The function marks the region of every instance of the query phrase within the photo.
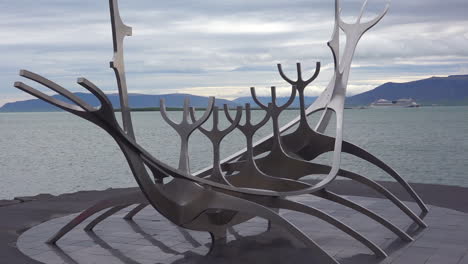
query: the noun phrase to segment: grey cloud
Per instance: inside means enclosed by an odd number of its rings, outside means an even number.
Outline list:
[[[285,86],[275,71],[276,63],[282,62],[293,75],[295,61],[301,61],[307,70],[312,71],[316,60],[321,61],[324,68],[310,93],[318,93],[326,84],[331,75],[332,57],[326,45],[333,27],[333,1],[281,0],[255,0],[158,1],[142,0],[138,1],[120,0],[121,12],[125,22],[134,28],[134,36],[126,39],[126,65],[131,91],[148,92],[202,91],[201,87],[224,87],[225,97],[248,94],[248,86],[267,87],[271,85]],[[0,71],[0,96],[16,98],[21,95],[10,86],[18,78],[16,74],[20,68],[28,68],[73,89],[78,89],[73,84],[77,76],[86,76],[108,91],[115,91],[115,82],[108,63],[112,56],[111,36],[107,1],[83,0],[79,1],[49,0],[18,0],[0,2],[0,34],[5,37],[0,40]],[[391,80],[408,80],[431,75],[459,73],[468,68],[468,3],[464,0],[437,1],[433,0],[393,0],[390,12],[379,25],[363,38],[356,53],[355,67],[352,72],[349,90],[350,94],[367,89]],[[342,0],[344,17],[347,21],[354,18],[359,11],[362,0]],[[386,0],[370,0],[365,19],[373,16],[382,11]]]

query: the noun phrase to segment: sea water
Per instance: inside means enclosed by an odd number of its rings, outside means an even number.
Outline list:
[[[113,140],[103,130],[84,120],[65,112],[53,112],[51,113],[0,113],[0,199],[10,199],[16,196],[35,195],[41,193],[61,194],[83,190],[100,190],[110,188],[137,186],[122,153]],[[423,107],[417,108],[367,109],[353,109],[345,110],[343,135],[345,139],[366,149],[384,161],[410,182],[442,184],[468,187],[468,107]],[[159,112],[134,112],[132,116],[138,142],[156,157],[162,161],[177,167],[180,147],[178,135],[161,117]],[[212,160],[211,142],[199,132],[195,132],[190,140],[190,167],[193,172],[210,165]],[[390,176],[368,163],[350,155],[342,154],[342,168],[353,171],[377,180],[393,180]],[[224,158],[245,147],[245,139],[239,131],[234,131],[222,143],[222,154]],[[297,116],[297,110],[289,110],[282,113],[281,120],[283,124]],[[255,138],[258,139],[271,133],[271,122],[259,130]],[[173,111],[168,114],[175,120],[180,120],[182,112]],[[254,120],[259,120],[264,116],[264,111],[253,111]],[[318,158],[318,162],[329,163],[330,154]],[[333,119],[326,134],[334,135]],[[317,120],[319,115],[310,117],[311,126]],[[227,127],[227,121],[221,118],[221,127]],[[205,126],[211,128],[209,121]]]

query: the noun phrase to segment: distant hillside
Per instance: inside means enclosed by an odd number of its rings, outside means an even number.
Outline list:
[[[346,105],[350,106],[363,105],[368,105],[379,99],[396,100],[402,98],[411,98],[424,105],[436,104],[445,105],[468,105],[468,75],[455,75],[446,77],[436,77],[405,83],[386,83],[372,90],[353,96],[346,98]],[[183,94],[147,95],[143,94],[129,94],[129,102],[131,108],[154,108],[159,107],[160,98],[165,98],[167,107],[175,108],[179,108],[183,106],[184,97],[190,96],[191,106],[202,108],[206,107],[208,102],[208,97]],[[22,101],[8,103],[0,108],[0,112],[28,112],[51,111],[59,111],[59,109],[38,99]],[[231,106],[242,105],[249,103],[256,108],[256,104],[250,96],[246,97],[241,97],[234,100],[217,99],[215,103],[219,106],[226,104]],[[100,105],[98,101],[93,95],[86,93],[74,93],[84,100],[94,106]],[[120,108],[119,98],[117,94],[109,94],[108,96],[115,109]],[[259,97],[259,99],[262,103],[266,104],[272,100],[269,96]],[[317,97],[305,97],[306,105],[313,103]],[[286,97],[277,97],[278,104],[283,104],[290,98]],[[299,107],[299,101],[297,97],[291,107]],[[56,95],[52,97],[65,101],[69,101],[60,96]]]
[[[129,103],[131,108],[142,108],[159,107],[160,98],[165,98],[167,107],[182,107],[185,97],[189,96],[190,100],[192,106],[203,108],[207,106],[208,102],[208,97],[198,96],[186,94],[174,94],[156,95],[134,94],[129,94]],[[62,110],[38,99],[31,99],[33,100],[28,100],[9,103],[0,108],[0,112],[43,112],[58,111]],[[86,93],[74,93],[78,96],[93,106],[97,106],[100,104],[96,98],[92,94]],[[120,108],[120,104],[118,94],[109,94],[108,96],[114,108],[116,109]],[[232,106],[237,105],[231,101],[223,99],[216,99],[216,103],[219,107],[225,104]],[[69,102],[68,100],[59,95],[54,95],[53,97],[64,101]]]
[[[250,96],[246,97],[240,97],[232,101],[240,105],[245,105],[246,103],[250,103],[252,107],[257,107],[257,105],[254,101]],[[266,105],[270,102],[271,102],[271,97],[269,96],[260,96],[257,98],[261,101],[260,102]],[[277,103],[278,105],[282,105],[287,102],[288,99],[289,101],[289,97],[277,97]],[[315,101],[317,97],[305,97],[305,101],[306,105],[307,106],[314,102]],[[299,107],[299,99],[297,96],[296,98],[290,107]]]
[[[404,83],[386,83],[372,90],[347,98],[345,103],[348,105],[368,105],[374,101],[379,99],[396,100],[402,98],[414,98],[418,103],[423,104],[458,105],[468,105],[468,75],[452,75],[454,76],[442,77],[434,77],[426,79]]]

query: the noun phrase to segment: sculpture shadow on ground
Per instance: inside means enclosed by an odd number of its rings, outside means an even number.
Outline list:
[[[201,246],[203,249],[188,250],[184,252],[178,252],[165,245],[163,241],[157,239],[143,231],[137,224],[131,224],[137,233],[142,234],[151,243],[165,252],[174,255],[172,259],[153,263],[172,264],[217,264],[221,263],[244,264],[264,264],[285,263],[310,264],[315,254],[293,239],[284,238],[284,234],[278,227],[273,227],[270,231],[266,231],[255,235],[243,236],[237,234],[235,239],[225,243],[218,244],[210,251],[204,254],[199,251],[207,251],[210,245]],[[134,264],[147,263],[147,260],[144,262],[133,259],[131,254],[126,254],[125,250],[114,247],[99,235],[92,232],[87,232],[89,238],[106,252],[120,261],[119,263],[128,264]],[[345,264],[358,264],[358,263],[377,264],[383,261],[370,254],[362,253],[355,254],[349,248],[348,251],[353,256],[343,256],[338,258],[339,262]],[[86,263],[66,252],[59,246],[49,246],[66,264],[75,264]],[[396,239],[383,248],[390,254],[401,249],[407,244]]]

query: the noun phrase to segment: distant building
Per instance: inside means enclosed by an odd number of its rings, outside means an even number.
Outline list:
[[[384,99],[380,99],[371,103],[370,107],[380,108],[387,107],[418,107],[420,106],[415,100],[410,98],[406,99],[402,98],[404,99],[400,99],[392,101],[391,101]]]

